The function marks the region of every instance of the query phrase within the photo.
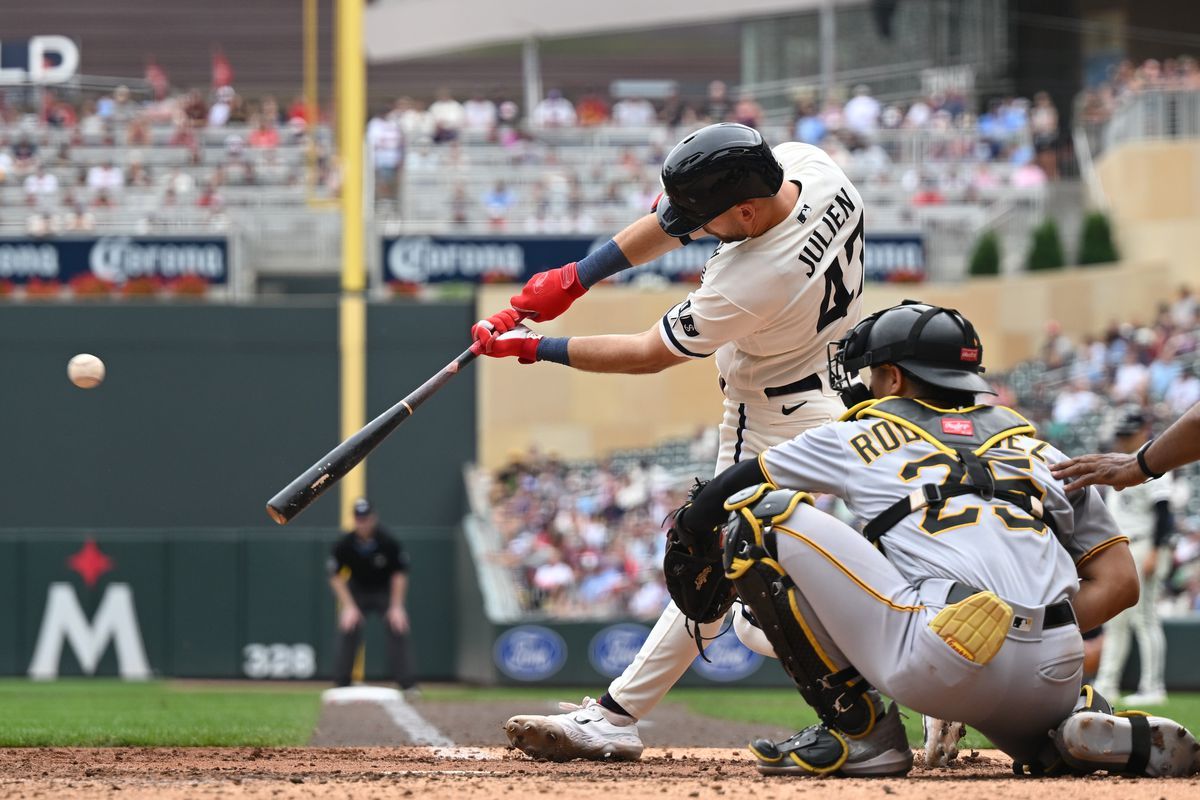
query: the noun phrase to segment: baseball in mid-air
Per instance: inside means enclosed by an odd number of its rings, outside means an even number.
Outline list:
[[[105,375],[105,366],[102,360],[93,354],[81,353],[71,358],[68,364],[67,371],[69,379],[75,386],[86,389],[95,388],[103,382]]]

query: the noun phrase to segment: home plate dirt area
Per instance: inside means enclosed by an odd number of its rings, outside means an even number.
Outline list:
[[[403,701],[396,695],[378,694],[366,697],[327,698],[310,748],[16,748],[0,750],[0,798],[271,798],[489,798],[545,795],[558,798],[692,798],[747,797],[768,800],[796,797],[995,798],[1173,798],[1200,797],[1200,779],[1159,780],[1094,777],[1078,779],[1015,778],[1005,757],[995,751],[966,752],[948,768],[925,770],[920,753],[911,775],[902,779],[825,779],[758,776],[743,745],[750,736],[790,734],[738,725],[694,715],[676,707],[665,707],[642,728],[648,751],[636,763],[536,762],[507,747],[500,725],[511,714],[539,712],[528,703]]]

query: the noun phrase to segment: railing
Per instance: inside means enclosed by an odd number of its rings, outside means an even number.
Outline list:
[[[1126,96],[1115,111],[1105,128],[1102,139],[1104,150],[1132,141],[1200,137],[1200,91],[1147,91]]]

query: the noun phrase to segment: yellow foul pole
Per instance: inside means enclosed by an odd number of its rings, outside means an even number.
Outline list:
[[[341,435],[344,440],[366,423],[366,333],[364,221],[363,196],[363,151],[365,116],[365,62],[362,39],[363,29],[363,0],[337,0],[337,127],[341,181],[342,235],[342,279],[339,318]],[[341,517],[343,525],[351,524],[353,498],[366,493],[366,465],[365,461],[341,481]]]

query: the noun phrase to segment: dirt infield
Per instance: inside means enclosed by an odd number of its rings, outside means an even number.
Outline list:
[[[848,780],[758,776],[744,751],[725,748],[648,750],[641,762],[630,764],[538,763],[510,750],[498,748],[399,748],[201,748],[21,749],[0,750],[0,798],[230,798],[488,798],[543,795],[573,799],[653,797],[666,800],[729,797],[781,800],[795,796],[845,798],[892,796],[899,800],[965,796],[1004,798],[1045,797],[1096,800],[1136,797],[1182,799],[1200,796],[1198,779],[1158,780],[1105,778],[1041,780],[1013,778],[1003,757],[988,751],[946,769],[925,770],[918,767],[905,779]]]

